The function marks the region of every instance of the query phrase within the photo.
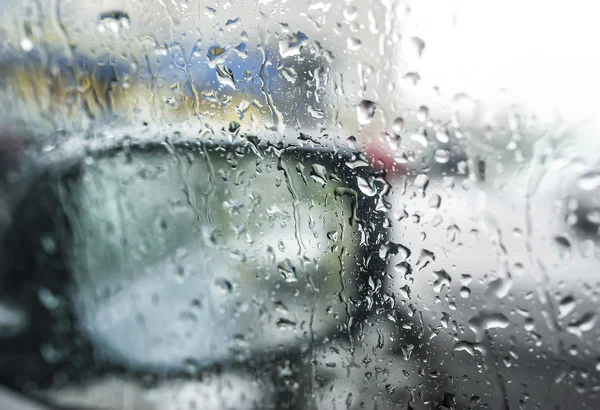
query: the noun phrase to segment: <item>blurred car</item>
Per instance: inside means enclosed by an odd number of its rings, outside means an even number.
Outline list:
[[[119,82],[125,68],[107,61],[78,56],[76,70],[88,72],[92,81],[68,111],[53,107],[64,116],[47,119],[44,103],[22,113],[13,108],[4,112],[5,132],[0,135],[6,157],[15,161],[3,170],[5,221],[2,226],[2,300],[6,310],[1,350],[0,379],[5,386],[51,403],[73,407],[126,406],[125,402],[96,402],[100,391],[115,389],[131,392],[140,407],[152,405],[143,396],[148,386],[158,382],[168,397],[189,381],[191,400],[220,400],[220,380],[260,377],[265,382],[259,387],[237,383],[242,396],[254,397],[248,407],[301,408],[311,404],[311,379],[318,368],[332,384],[337,380],[328,369],[332,359],[328,344],[340,340],[340,348],[351,348],[357,331],[370,313],[375,282],[371,272],[382,272],[379,260],[369,257],[383,237],[381,215],[375,211],[379,195],[365,187],[377,172],[344,148],[334,148],[331,140],[317,140],[295,129],[274,140],[267,131],[272,112],[255,102],[236,112],[230,104],[242,105],[246,94],[236,91],[227,104],[216,99],[198,134],[167,115],[160,117],[173,125],[149,122],[130,124],[119,117],[128,103],[147,91],[141,78],[124,88]],[[47,79],[40,61],[32,59],[5,61],[4,101],[8,107],[10,98],[27,107],[37,86],[19,71],[24,68],[39,77],[39,85]],[[49,78],[57,85],[45,98],[46,103],[68,99],[69,89],[60,73],[72,66],[67,65]],[[314,60],[302,59],[295,72],[312,76]],[[174,107],[181,116],[194,115],[196,106],[192,102]],[[206,73],[208,91],[216,88],[213,69]],[[218,382],[190,382],[212,373]],[[51,121],[58,121],[64,128],[57,133]],[[81,130],[89,120],[94,126],[86,133]],[[239,64],[255,64],[249,56]],[[324,357],[317,362],[314,355],[320,350]],[[255,137],[256,123],[263,135]]]
[[[471,102],[470,120],[458,126],[432,110],[425,121],[409,116],[404,118],[403,138],[413,132],[427,139],[425,148],[417,138],[412,138],[413,161],[407,164],[405,159],[412,143],[389,147],[391,130],[385,130],[371,149],[374,160],[386,169],[391,188],[386,200],[390,205],[391,228],[389,232],[387,292],[395,298],[406,348],[410,349],[424,368],[439,372],[444,391],[452,395],[457,406],[484,406],[488,408],[539,407],[569,408],[575,400],[580,408],[595,408],[598,402],[597,347],[598,256],[597,199],[597,142],[589,136],[597,134],[596,122],[563,122],[559,125],[537,118],[536,107],[497,106],[489,113],[485,104]],[[560,389],[550,388],[559,383]]]

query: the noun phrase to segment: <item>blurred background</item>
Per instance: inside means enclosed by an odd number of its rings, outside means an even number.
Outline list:
[[[383,0],[217,2],[158,0],[78,2],[51,0],[0,3],[0,347],[4,408],[177,409],[470,409],[598,408],[600,386],[598,240],[600,221],[600,138],[596,101],[600,88],[595,5],[588,2]]]

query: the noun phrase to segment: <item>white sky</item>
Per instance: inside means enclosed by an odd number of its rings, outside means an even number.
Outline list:
[[[566,2],[554,0],[453,0],[449,1],[429,0],[415,0],[410,3],[411,11],[406,31],[422,38],[426,44],[419,70],[423,80],[439,86],[442,93],[452,95],[458,92],[465,92],[475,98],[486,100],[494,97],[502,87],[516,97],[530,110],[541,114],[557,109],[562,118],[577,121],[597,118],[597,102],[600,91],[600,48],[597,43],[600,38],[600,26],[597,22],[600,3],[582,0]]]

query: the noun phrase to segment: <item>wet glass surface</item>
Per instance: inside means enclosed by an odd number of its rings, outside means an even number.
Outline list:
[[[600,182],[596,96],[600,89],[593,5],[506,1],[292,1],[222,2],[107,0],[89,4],[56,0],[1,3],[0,8],[0,351],[0,408],[152,409],[592,409],[600,407],[600,353],[598,345]]]

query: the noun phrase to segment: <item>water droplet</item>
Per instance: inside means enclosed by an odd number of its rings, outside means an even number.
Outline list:
[[[586,173],[581,176],[578,181],[578,185],[582,190],[587,191],[591,191],[596,189],[600,187],[600,171],[592,171],[587,173]]]
[[[285,259],[283,262],[279,263],[277,267],[278,271],[283,279],[287,282],[294,283],[292,282],[297,282],[298,278],[295,267],[294,267],[289,259]]]
[[[410,53],[415,55],[420,58],[422,55],[423,51],[425,47],[425,43],[421,38],[417,37],[411,37],[406,45],[406,51]]]
[[[350,38],[347,38],[347,46],[348,50],[353,51],[360,49],[361,45],[361,40],[357,38],[352,37],[348,37]]]
[[[460,229],[455,225],[450,225],[447,229],[447,237],[449,242],[454,242],[460,233]]]
[[[436,276],[436,280],[435,280],[433,285],[433,289],[436,293],[440,293],[445,286],[449,287],[450,289],[451,281],[451,277],[444,269],[438,271],[434,271],[434,275]]]
[[[220,245],[219,238],[223,236],[223,233],[217,228],[209,226],[205,226],[202,230],[202,237],[204,241],[205,245],[212,247],[217,247]]]
[[[53,292],[46,288],[40,288],[38,291],[38,297],[40,301],[45,308],[49,310],[54,310],[60,306],[60,300]]]
[[[226,26],[233,27],[237,25],[241,21],[239,17],[238,17],[234,19],[228,19],[225,25]]]
[[[429,114],[429,108],[425,106],[420,106],[417,112],[416,119],[417,117],[417,120],[423,123],[427,121]]]
[[[600,211],[596,210],[591,210],[593,211],[589,211],[586,215],[586,220],[591,223],[595,225],[600,225]]]
[[[556,245],[560,257],[563,258],[568,257],[570,253],[571,249],[571,244],[569,240],[564,236],[558,236],[554,238],[554,242]]]
[[[97,28],[99,32],[105,32],[109,31],[115,33],[119,32],[120,29],[128,29],[130,26],[130,19],[127,13],[119,10],[115,10],[99,14]]]
[[[0,306],[0,339],[12,337],[24,331],[28,326],[28,319],[25,311],[17,307],[2,303]]]
[[[304,147],[316,147],[321,145],[321,143],[316,139],[307,134],[300,132],[298,138],[299,146]],[[304,165],[303,164],[302,169],[304,169]]]
[[[353,136],[351,136],[346,139],[346,143],[349,149],[354,150],[356,149],[356,145],[357,141],[355,137]]]
[[[391,134],[386,132],[382,132],[380,136],[384,137],[388,144],[388,145],[392,151],[396,151],[400,149],[401,145],[401,138],[400,136],[396,134]]]
[[[361,100],[356,107],[358,123],[362,125],[367,125],[371,123],[375,114],[377,106],[375,102],[368,100]]]
[[[483,312],[479,315],[469,320],[468,325],[470,329],[474,332],[478,341],[481,341],[485,334],[485,331],[496,328],[503,329],[509,327],[509,322],[507,318],[501,313],[496,312],[492,313],[488,312]]]
[[[416,264],[416,266],[419,271],[423,269],[429,264],[434,262],[435,260],[435,254],[432,252],[426,249],[422,249],[418,260]]]
[[[198,323],[199,319],[197,315],[193,312],[189,311],[184,311],[179,314],[179,318],[182,323],[185,324],[190,324],[194,325]]]
[[[301,49],[303,45],[307,42],[308,38],[303,32],[298,32],[291,35],[287,39],[282,39],[279,43],[279,51],[280,55],[284,58],[300,54]]]
[[[234,79],[234,75],[231,69],[219,63],[216,68],[218,82],[223,85],[228,86],[235,90],[236,88],[236,84]]]
[[[467,94],[463,93],[457,93],[454,97],[452,103],[453,116],[453,120],[457,125],[466,124],[470,123],[475,117],[475,112],[476,104],[474,100]],[[456,134],[457,138],[460,135]]]
[[[231,199],[223,202],[223,208],[227,210],[228,214],[232,216],[241,214],[243,209],[244,209],[244,205],[243,202],[237,199]]]
[[[310,177],[313,179],[324,186],[327,184],[327,175],[326,177],[327,170],[325,167],[319,164],[314,164],[311,167]]]
[[[184,365],[187,373],[191,376],[195,376],[199,374],[200,372],[201,367],[199,365],[195,360],[191,358],[188,358],[184,360]]]
[[[410,257],[411,253],[410,249],[400,244],[394,243],[390,241],[381,246],[379,253],[380,258],[384,260],[388,260],[392,255],[398,255],[402,261],[406,261]]]
[[[394,271],[400,275],[401,275],[403,279],[407,279],[411,272],[410,266],[409,264],[405,262],[401,262],[401,263],[395,265],[394,267]]]
[[[424,135],[420,133],[415,133],[410,136],[411,140],[421,145],[421,146],[426,148],[428,145],[427,137]]]
[[[176,109],[179,107],[179,103],[177,99],[175,97],[171,96],[166,96],[164,97],[163,98],[163,102],[168,108],[172,109]]]
[[[279,218],[280,219],[286,220],[291,218],[291,214],[283,210],[278,206],[277,205],[273,205],[266,209],[266,213],[269,220],[271,221]]]
[[[343,15],[346,21],[350,22],[354,20],[355,20],[358,15],[358,11],[357,7],[353,6],[347,6],[343,11]]]
[[[449,137],[446,129],[437,129],[435,132],[436,138],[439,142],[445,144],[449,142]]]
[[[399,117],[395,119],[392,125],[392,131],[396,134],[398,135],[403,131],[404,127],[404,119],[400,117]]]
[[[511,276],[505,273],[500,276],[493,279],[489,281],[488,287],[486,291],[486,296],[493,296],[499,299],[506,297],[509,293],[514,283],[514,281]]]
[[[238,132],[240,130],[241,126],[237,121],[233,121],[229,123],[228,130],[230,133],[234,134]]]
[[[424,195],[429,184],[429,179],[427,175],[425,174],[420,174],[415,177],[415,178],[413,182],[414,187],[420,192]]]
[[[324,112],[320,110],[314,108],[310,106],[307,106],[307,110],[313,118],[320,119],[324,117]]]
[[[388,385],[385,385],[386,390],[388,394],[389,395],[393,395],[393,394],[395,390],[394,386],[390,384],[386,384]]]
[[[233,285],[229,280],[222,278],[218,278],[215,280],[215,284],[218,289],[221,293],[223,295],[229,295],[232,293],[233,289]]]
[[[49,235],[43,235],[41,238],[40,242],[43,249],[47,254],[52,254],[56,253],[57,249],[57,245],[53,237]]]
[[[592,312],[588,312],[575,321],[570,323],[567,327],[568,332],[577,336],[581,337],[583,333],[593,329],[596,321],[596,315]]]
[[[207,54],[208,61],[211,68],[215,68],[219,64],[224,62],[227,55],[225,48],[218,45],[214,45],[209,48]]]
[[[468,274],[461,274],[460,281],[462,286],[467,286],[471,284],[472,280],[472,276]]]
[[[434,158],[437,163],[443,164],[447,163],[450,159],[450,151],[445,149],[437,149],[435,152]]]
[[[34,43],[29,38],[25,37],[24,36],[21,40],[21,47],[23,50],[23,51],[27,52],[31,51],[34,47]]]
[[[285,318],[279,318],[276,320],[276,324],[277,328],[282,329],[291,329],[295,328],[297,324],[293,321]]]
[[[281,313],[285,313],[289,312],[289,308],[281,301],[275,301],[274,304],[276,310]]]
[[[420,82],[421,78],[420,74],[417,72],[408,72],[401,78],[409,85],[416,85]]]
[[[472,343],[465,341],[460,341],[455,344],[453,351],[458,352],[465,352],[474,357],[476,353],[475,349],[476,345]]]
[[[576,306],[576,302],[575,298],[571,295],[568,295],[564,297],[559,301],[559,311],[558,318],[560,319],[564,318],[568,315],[574,310]]]
[[[281,71],[283,77],[289,82],[293,84],[295,84],[298,78],[298,75],[295,69],[291,67],[284,67]]]
[[[428,204],[430,208],[437,209],[440,207],[441,203],[441,196],[437,194],[433,194],[429,199]]]
[[[362,193],[369,197],[371,197],[377,194],[377,191],[374,186],[373,186],[365,179],[361,177],[357,177],[357,181],[359,189]]]

